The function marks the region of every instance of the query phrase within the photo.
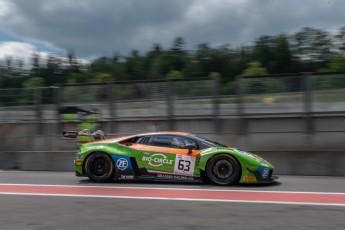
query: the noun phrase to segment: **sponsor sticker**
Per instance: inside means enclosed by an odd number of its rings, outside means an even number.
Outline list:
[[[173,175],[167,174],[159,174],[158,173],[157,178],[172,179],[177,179],[190,180],[194,180],[194,178],[186,176]]]
[[[134,178],[134,176],[132,175],[121,175],[119,179],[128,180],[133,180]]]
[[[264,168],[262,171],[262,178],[265,179],[268,177],[269,173],[269,169],[268,168]]]
[[[127,159],[123,158],[119,158],[116,162],[116,164],[117,168],[123,171],[125,171],[128,167],[128,163]]]
[[[254,176],[244,176],[243,179],[245,181],[256,181],[256,177]]]
[[[75,161],[75,166],[81,166],[83,162],[81,161]]]
[[[150,156],[143,156],[142,159],[143,162],[148,162],[148,165],[155,167],[158,167],[164,165],[172,165],[174,160],[170,160],[163,154],[158,153]]]

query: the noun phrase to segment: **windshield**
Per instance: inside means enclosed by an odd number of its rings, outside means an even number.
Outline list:
[[[204,145],[208,147],[227,147],[227,146],[217,142],[205,139],[205,138],[200,137],[193,134],[192,134],[188,135],[188,136],[196,140]]]

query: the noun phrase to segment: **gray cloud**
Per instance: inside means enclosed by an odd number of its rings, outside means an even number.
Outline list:
[[[293,33],[306,26],[328,30],[337,29],[344,26],[343,22],[342,11],[345,7],[345,2],[340,0],[292,0],[288,1],[270,0],[120,0],[50,0],[12,0],[10,10],[0,18],[0,26],[10,33],[23,37],[49,43],[56,47],[66,50],[72,49],[81,57],[93,57],[103,55],[109,55],[116,51],[126,55],[131,49],[137,49],[143,51],[150,49],[153,43],[159,43],[168,48],[176,36],[184,37],[190,49],[202,42],[207,42],[211,44],[232,44],[236,46],[242,44],[247,44],[262,35],[273,35],[281,33]]]

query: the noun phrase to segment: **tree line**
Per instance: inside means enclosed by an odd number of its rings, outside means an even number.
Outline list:
[[[37,54],[33,54],[29,69],[22,62],[9,57],[2,61],[0,67],[0,88],[23,88],[51,86],[59,84],[88,83],[114,81],[163,79],[168,78],[189,78],[210,76],[219,76],[221,80],[222,91],[229,92],[233,90],[235,77],[240,74],[270,74],[327,71],[345,71],[345,26],[334,32],[329,32],[324,30],[312,28],[304,28],[293,34],[264,35],[257,38],[252,44],[235,47],[228,44],[213,46],[207,43],[200,44],[193,50],[187,50],[185,40],[181,37],[176,37],[169,48],[164,48],[159,44],[153,44],[149,51],[144,53],[134,50],[125,56],[115,52],[113,55],[100,57],[87,64],[81,63],[73,52],[69,52],[66,58],[62,58],[55,55],[50,55],[44,60]]]

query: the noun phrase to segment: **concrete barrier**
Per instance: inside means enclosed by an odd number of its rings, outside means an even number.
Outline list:
[[[258,152],[258,154],[272,163],[275,167],[275,173],[283,175],[294,175],[317,176],[345,176],[345,169],[344,165],[345,161],[345,151],[318,151],[264,151]]]
[[[213,119],[196,117],[190,118],[181,118],[174,120],[176,131],[187,131],[221,143],[257,153],[275,165],[277,174],[294,175],[313,175],[336,176],[345,176],[345,143],[344,139],[345,127],[345,117],[340,115],[334,116],[323,116],[313,117],[314,127],[313,132],[305,132],[305,117],[253,117],[247,119],[247,128],[245,133],[239,132],[239,120],[235,117],[224,117],[220,120],[221,128],[220,132],[215,133]],[[0,125],[0,130],[3,136],[0,145],[0,169],[38,170],[73,171],[73,154],[77,149],[77,145],[74,140],[62,140],[61,130],[57,130],[57,123],[42,123],[43,135],[35,135],[35,123],[8,123]],[[144,120],[116,120],[116,132],[107,136],[112,137],[136,133],[168,130],[169,122],[166,118]],[[114,123],[102,122],[102,128],[108,134]]]
[[[17,151],[15,152],[3,152],[0,156],[0,168],[3,169],[11,170],[11,169],[27,171],[74,171],[73,156],[73,152],[69,151]]]

